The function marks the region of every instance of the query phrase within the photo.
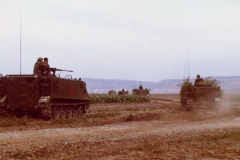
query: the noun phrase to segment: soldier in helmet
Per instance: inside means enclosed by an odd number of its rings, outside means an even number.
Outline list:
[[[50,70],[51,72],[50,67],[48,63],[48,58],[46,57],[44,58],[44,62],[47,66],[46,73],[44,74],[50,75]]]
[[[204,79],[199,77],[201,76],[199,75],[198,73],[197,78],[195,81],[194,85],[195,85],[199,83],[204,81]]]
[[[51,71],[49,66],[48,64],[48,60],[45,56],[44,61],[43,63],[42,59],[43,60],[42,58],[38,58],[38,60],[35,64],[34,69],[34,74],[39,74],[43,76],[48,76],[50,75],[50,71]]]
[[[42,63],[43,59],[44,58],[39,57],[37,61],[34,66],[33,74],[38,74],[38,72],[37,68],[38,64]]]

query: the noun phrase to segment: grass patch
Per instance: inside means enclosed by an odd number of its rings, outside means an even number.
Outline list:
[[[136,108],[132,107],[128,107],[127,110],[128,111],[140,111],[141,109],[134,107]]]
[[[149,144],[145,145],[142,145],[144,146],[140,145],[133,148],[132,149],[132,150],[144,152],[149,152],[157,154],[163,153],[165,151],[164,148],[165,147],[163,147],[159,144],[150,144],[150,145]]]
[[[6,118],[4,117],[0,117],[0,127],[7,127],[19,125],[26,125],[28,120],[28,117],[26,116],[20,119],[15,117],[6,117]]]
[[[240,140],[240,131],[236,131],[227,133],[221,134],[204,134],[199,136],[196,140],[199,141],[216,141],[229,138],[235,140]]]
[[[126,121],[149,121],[154,120],[161,119],[161,114],[157,113],[146,112],[142,113],[131,115],[129,115],[123,119]]]
[[[84,116],[82,117],[73,118],[67,119],[60,119],[62,118],[56,119],[52,119],[51,121],[51,125],[58,125],[69,124],[73,124],[86,123],[87,121],[86,117]]]
[[[117,110],[95,110],[91,111],[88,115],[87,113],[86,118],[101,118],[114,117],[120,115],[120,112]]]

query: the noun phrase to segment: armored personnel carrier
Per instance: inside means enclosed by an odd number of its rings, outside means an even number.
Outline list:
[[[220,102],[222,91],[221,92],[221,87],[216,85],[215,83],[205,83],[203,79],[200,78],[200,75],[199,78],[197,78],[193,86],[192,83],[188,81],[186,81],[184,85],[182,85],[180,93],[181,105],[183,110],[189,110],[192,108],[194,104],[199,105],[204,105],[211,108],[215,106],[215,104]]]
[[[55,71],[68,71],[54,68],[49,68],[49,65],[43,62],[37,66],[37,70],[34,74],[24,75],[8,75],[4,76],[0,75],[0,110],[3,112],[18,114],[32,113],[34,112],[42,115],[45,117],[57,119],[60,118],[67,118],[80,116],[86,114],[90,106],[90,98],[87,91],[86,87],[86,83],[81,80],[81,78],[77,79],[73,79],[71,75],[61,78],[59,74],[55,75]],[[51,69],[52,75],[50,72]]]
[[[150,93],[149,89],[145,88],[144,90],[141,84],[139,87],[139,89],[133,89],[132,92],[133,95],[137,95],[146,96],[150,94]]]
[[[124,90],[123,88],[122,91],[118,91],[118,95],[128,95],[129,93],[129,92]]]
[[[112,91],[108,91],[108,94],[111,95],[117,95],[116,91],[110,90]]]

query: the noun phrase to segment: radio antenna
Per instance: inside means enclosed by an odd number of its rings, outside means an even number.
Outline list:
[[[186,64],[185,62],[184,71],[184,78],[186,75]]]
[[[21,74],[21,11],[20,13],[20,76]]]
[[[189,47],[188,49],[188,78],[189,76]]]

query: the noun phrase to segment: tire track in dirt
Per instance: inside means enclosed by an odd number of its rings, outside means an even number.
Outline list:
[[[240,128],[240,118],[237,118],[225,121],[225,120],[210,123],[212,122],[203,123],[205,122],[196,122],[165,124],[161,121],[141,122],[133,122],[127,123],[120,125],[111,125],[96,127],[71,128],[47,129],[38,130],[30,131],[18,131],[4,132],[0,134],[0,144],[6,143],[13,143],[16,145],[25,141],[30,141],[28,140],[39,142],[37,141],[45,139],[44,142],[47,142],[48,139],[58,139],[60,140],[65,137],[72,137],[74,140],[74,137],[96,137],[103,138],[107,140],[126,139],[130,139],[134,134],[134,137],[139,137],[147,135],[168,136],[173,136],[176,134],[181,133],[183,134],[191,132],[192,133],[198,133],[206,131],[213,131],[218,129],[235,128]]]
[[[202,109],[194,109],[189,112],[180,112],[179,105],[172,104],[174,105],[168,105],[169,108],[166,110],[166,114],[168,113],[170,117],[178,115],[177,119],[171,119],[167,118],[160,120],[143,121],[121,122],[117,124],[89,127],[71,128],[65,127],[54,129],[44,129],[21,131],[5,131],[0,133],[0,150],[5,151],[3,153],[7,156],[8,153],[13,153],[18,151],[38,150],[45,147],[52,148],[59,144],[60,148],[66,145],[80,143],[98,144],[103,142],[107,143],[116,144],[120,142],[128,142],[130,143],[137,139],[146,139],[150,137],[170,138],[175,136],[180,137],[196,136],[203,133],[220,132],[226,129],[240,129],[240,117],[226,115],[216,111],[210,111]],[[199,117],[204,119],[190,118],[190,116]],[[153,103],[150,105],[158,105],[158,103]],[[0,151],[0,157],[2,156]]]

